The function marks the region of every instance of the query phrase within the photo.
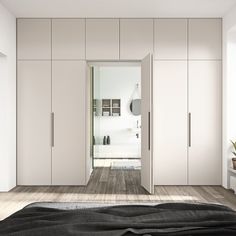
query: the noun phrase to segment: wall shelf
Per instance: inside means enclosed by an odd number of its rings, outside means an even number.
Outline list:
[[[106,117],[110,116],[121,116],[121,100],[119,99],[94,99],[93,104],[93,111],[95,116],[102,116]]]

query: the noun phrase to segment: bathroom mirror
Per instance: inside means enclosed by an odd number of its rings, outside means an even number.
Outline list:
[[[141,99],[135,99],[131,101],[130,106],[130,110],[133,115],[137,116],[141,114]]]

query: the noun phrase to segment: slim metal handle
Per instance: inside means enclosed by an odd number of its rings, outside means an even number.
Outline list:
[[[148,112],[148,149],[149,151],[151,147],[150,140],[151,137],[149,136],[151,135],[150,132],[151,131],[150,128],[151,128],[150,125],[150,112]]]
[[[54,147],[54,114],[52,111],[51,116],[51,146]]]
[[[189,120],[188,118],[189,124],[189,136],[188,134],[189,138],[188,136],[189,140],[189,147],[191,147],[191,140],[192,142],[191,137],[191,113],[189,113],[189,118],[188,116]]]

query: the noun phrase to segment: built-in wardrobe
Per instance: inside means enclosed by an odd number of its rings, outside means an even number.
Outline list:
[[[155,31],[155,46],[154,79],[154,139],[155,183],[162,185],[221,185],[221,92],[222,88],[221,83],[221,20],[213,19],[185,19],[171,20],[171,19],[156,20]]]
[[[67,21],[44,19],[32,19],[30,20],[18,20],[18,32],[17,36],[18,46],[18,63],[17,67],[18,95],[18,133],[17,182],[21,185],[81,185],[85,184],[85,103],[86,99],[85,95],[86,65],[84,58],[85,52],[85,20],[65,20]]]
[[[17,26],[17,158],[17,185],[82,185],[87,183],[88,170],[86,160],[88,151],[86,126],[89,122],[86,116],[88,112],[86,86],[88,78],[86,61],[111,61],[140,60],[150,53],[154,55],[153,73],[153,161],[154,185],[221,185],[221,179],[221,19],[17,19]]]

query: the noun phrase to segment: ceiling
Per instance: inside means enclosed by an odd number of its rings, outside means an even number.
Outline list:
[[[236,0],[0,0],[1,3],[7,8],[17,17],[48,17],[52,18],[61,17],[89,17],[93,18],[108,17],[128,17],[126,18],[137,17],[151,18],[154,17],[222,17],[236,4]]]

